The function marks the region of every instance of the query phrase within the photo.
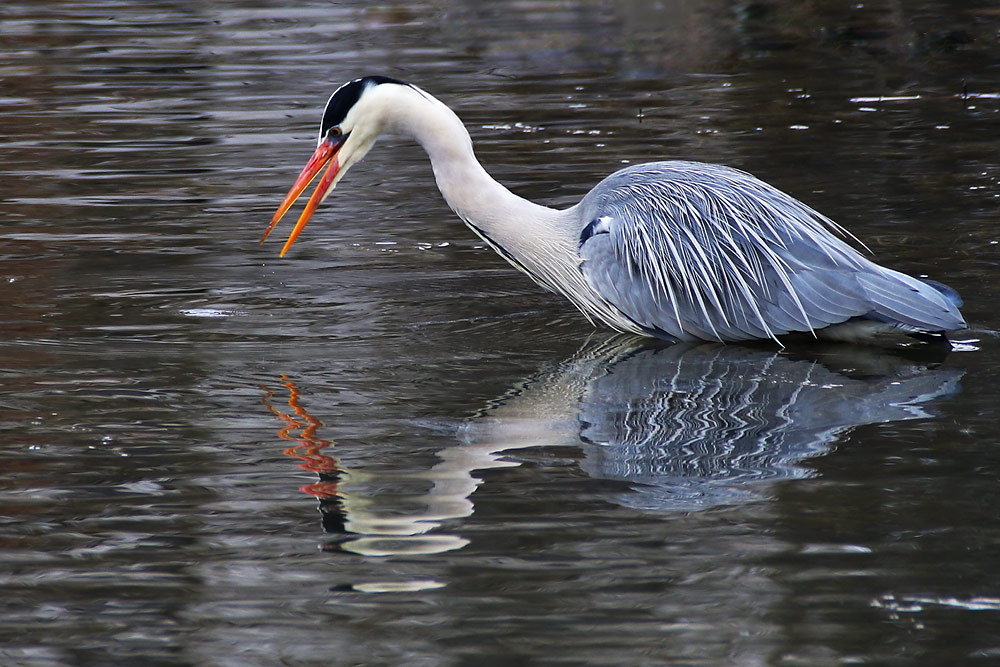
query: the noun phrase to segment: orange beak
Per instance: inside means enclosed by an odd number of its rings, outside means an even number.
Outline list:
[[[343,141],[333,141],[325,138],[320,143],[282,202],[260,240],[261,245],[283,216],[324,166],[329,165],[293,229],[280,254],[282,258],[294,241],[306,225],[329,190],[340,168],[337,156]]]

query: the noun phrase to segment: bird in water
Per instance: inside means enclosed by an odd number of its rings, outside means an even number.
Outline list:
[[[871,262],[842,239],[854,238],[835,222],[750,174],[723,166],[689,161],[661,161],[627,167],[609,175],[573,206],[560,210],[529,202],[494,180],[476,159],[470,135],[457,115],[447,106],[415,85],[387,77],[369,76],[344,83],[331,95],[322,117],[317,147],[267,227],[261,243],[320,170],[325,171],[280,254],[284,255],[317,209],[352,165],[366,155],[381,134],[397,134],[414,138],[429,155],[438,187],[451,209],[494,250],[545,288],[569,299],[589,320],[603,322],[616,330],[672,341],[735,341],[773,339],[796,333],[831,340],[863,342],[902,335],[947,342],[944,333],[966,328],[956,291],[940,283],[915,278]]]

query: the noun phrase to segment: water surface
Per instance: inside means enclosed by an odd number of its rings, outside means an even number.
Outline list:
[[[30,665],[465,664],[990,664],[1000,656],[998,389],[997,301],[1000,104],[1000,17],[990,3],[886,2],[803,7],[791,2],[713,2],[300,3],[7,3],[3,8],[0,323],[1,663]],[[411,80],[442,98],[466,119],[484,165],[517,193],[554,206],[569,205],[619,165],[667,157],[721,162],[753,172],[851,228],[884,264],[949,283],[964,295],[969,326],[955,351],[649,345],[591,327],[570,306],[537,289],[462,227],[439,198],[424,153],[406,141],[386,138],[341,184],[285,259],[255,241],[313,147],[321,106],[338,83],[373,72]]]

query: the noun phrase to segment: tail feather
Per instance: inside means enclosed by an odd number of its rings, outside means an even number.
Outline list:
[[[872,303],[873,311],[867,317],[877,320],[894,321],[913,331],[931,332],[960,330],[967,326],[950,295],[942,291],[938,287],[888,269],[883,269],[877,273],[864,274],[858,278]]]
[[[963,306],[963,300],[956,290],[940,282],[928,279],[919,279],[924,283],[936,290],[957,308]]]

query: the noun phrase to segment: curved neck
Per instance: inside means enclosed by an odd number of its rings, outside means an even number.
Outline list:
[[[473,230],[506,259],[544,287],[567,297],[589,316],[602,308],[588,296],[592,291],[586,284],[581,272],[578,249],[581,226],[578,207],[558,210],[536,204],[514,194],[490,176],[475,157],[470,136],[458,116],[443,103],[415,87],[393,87],[393,95],[399,96],[384,106],[383,131],[410,135],[421,144],[430,158],[438,187],[448,204]]]
[[[490,176],[476,158],[471,139],[463,123],[452,110],[432,96],[416,88],[408,88],[407,93],[407,104],[396,107],[399,112],[388,124],[398,132],[412,136],[424,149],[430,158],[437,185],[451,209],[478,232],[506,247],[512,237],[545,233],[542,228],[550,228],[562,218],[560,211],[536,204],[513,193]]]

